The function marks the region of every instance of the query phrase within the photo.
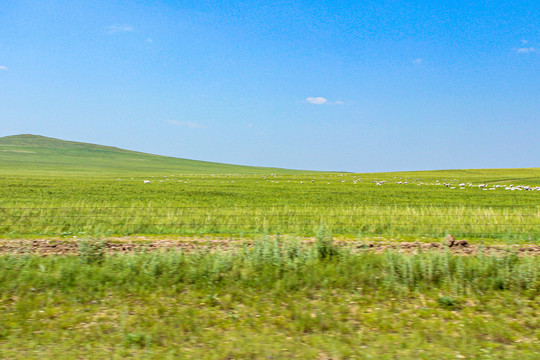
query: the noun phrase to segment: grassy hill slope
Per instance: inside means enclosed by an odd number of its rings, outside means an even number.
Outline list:
[[[8,136],[0,138],[0,174],[35,175],[41,174],[56,175],[90,175],[109,175],[116,174],[121,175],[143,173],[166,173],[170,172],[179,173],[226,173],[247,174],[270,173],[296,173],[300,171],[275,168],[268,168],[234,165],[169,157],[149,154],[121,149],[114,147],[68,141],[41,136],[25,134],[21,135]]]
[[[299,171],[229,165],[173,158],[134,152],[110,147],[72,142],[28,135],[0,138],[0,236],[78,234],[92,235],[115,234],[252,234],[269,233],[313,235],[323,226],[334,234],[352,235],[360,234],[440,238],[449,233],[468,239],[507,239],[533,241],[540,239],[540,219],[539,215],[540,191],[510,191],[499,185],[540,186],[540,168],[516,169],[448,170],[361,174]],[[478,184],[487,184],[491,190],[480,188]]]

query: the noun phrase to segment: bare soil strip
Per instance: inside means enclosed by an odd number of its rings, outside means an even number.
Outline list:
[[[201,237],[183,237],[167,239],[160,239],[136,236],[138,237],[114,237],[96,240],[97,241],[103,240],[108,254],[180,250],[187,252],[201,251],[232,250],[238,249],[244,246],[252,246],[256,240],[235,238]],[[445,251],[450,250],[452,254],[475,255],[479,253],[492,254],[503,254],[532,255],[536,256],[540,255],[540,245],[483,245],[471,244],[465,241],[460,242],[456,245],[450,246],[442,242],[409,242],[387,241],[354,240],[334,239],[335,244],[341,246],[348,247],[356,252],[363,251],[370,251],[379,253],[391,250],[403,253],[414,253],[431,250]],[[12,239],[0,240],[0,255],[15,254],[32,254],[45,256],[52,255],[77,255],[79,251],[79,243],[82,239],[50,238],[46,239]],[[298,238],[303,243],[308,244],[316,242],[316,238]]]

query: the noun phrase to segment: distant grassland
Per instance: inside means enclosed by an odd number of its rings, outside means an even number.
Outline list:
[[[166,157],[140,153],[104,146],[66,141],[30,135],[0,137],[0,235],[10,237],[40,235],[219,234],[251,235],[265,233],[309,236],[324,228],[334,234],[355,237],[366,236],[439,238],[449,233],[459,237],[482,240],[497,239],[534,242],[540,240],[540,191],[485,190],[467,185],[461,190],[459,184],[516,185],[540,186],[540,168],[430,171],[362,174],[299,171],[293,170],[230,165]]]
[[[126,150],[114,147],[68,141],[33,135],[17,135],[0,138],[0,174],[10,175],[55,176],[102,176],[136,174],[168,173],[172,171],[186,173],[299,173],[299,171],[275,168],[269,168],[235,165],[162,156]]]
[[[435,185],[435,180],[494,184],[507,183],[537,185],[538,170],[510,170],[367,174],[230,175],[153,173],[145,175],[121,177],[111,176],[0,176],[0,233],[8,236],[31,235],[48,235],[205,234],[230,234],[243,235],[265,233],[312,235],[322,227],[336,235],[358,236],[419,237],[438,238],[450,233],[466,238],[536,241],[540,240],[540,191],[510,191],[499,188],[493,191],[485,191],[477,187],[451,189],[441,185]],[[409,185],[397,185],[395,181],[408,181]],[[374,181],[383,180],[388,181],[380,187]],[[151,184],[142,183],[147,179]]]

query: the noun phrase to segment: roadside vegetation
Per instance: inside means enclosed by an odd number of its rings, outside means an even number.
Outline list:
[[[538,358],[540,338],[540,257],[509,255],[455,256],[446,251],[428,251],[410,255],[389,251],[379,255],[365,250],[354,254],[345,247],[335,247],[330,237],[321,232],[315,244],[305,245],[288,238],[261,238],[253,245],[230,251],[221,250],[186,253],[175,251],[118,255],[107,255],[98,241],[80,244],[79,256],[55,256],[13,255],[0,257],[0,356],[12,359],[47,358],[64,359],[79,358],[196,359],[261,358],[340,359],[392,359],[396,358],[439,359],[473,358],[477,359]]]

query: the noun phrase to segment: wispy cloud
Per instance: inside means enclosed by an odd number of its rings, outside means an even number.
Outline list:
[[[193,122],[186,121],[188,122],[183,121],[171,120],[167,120],[167,123],[174,125],[186,127],[191,128],[198,128],[200,129],[207,128],[207,126]]]
[[[0,64],[0,70],[4,70],[5,71],[9,69],[5,66],[1,66]]]
[[[322,97],[307,97],[306,100],[309,103],[319,105],[327,103],[328,101],[326,98]]]
[[[516,49],[517,54],[518,53],[533,53],[537,51],[537,49],[533,47],[523,47]]]
[[[339,100],[334,102],[331,102],[327,99],[323,97],[307,97],[305,101],[311,104],[320,105],[324,105],[322,104],[329,105],[342,105],[345,103],[344,102]]]
[[[153,40],[150,38],[148,38],[144,41],[147,43],[153,43]]]
[[[417,58],[413,60],[412,63],[416,65],[419,65],[424,63],[424,59],[422,58]]]
[[[134,27],[132,25],[126,24],[115,24],[105,27],[105,31],[106,30],[108,34],[121,33],[128,32],[132,32],[134,31]]]

